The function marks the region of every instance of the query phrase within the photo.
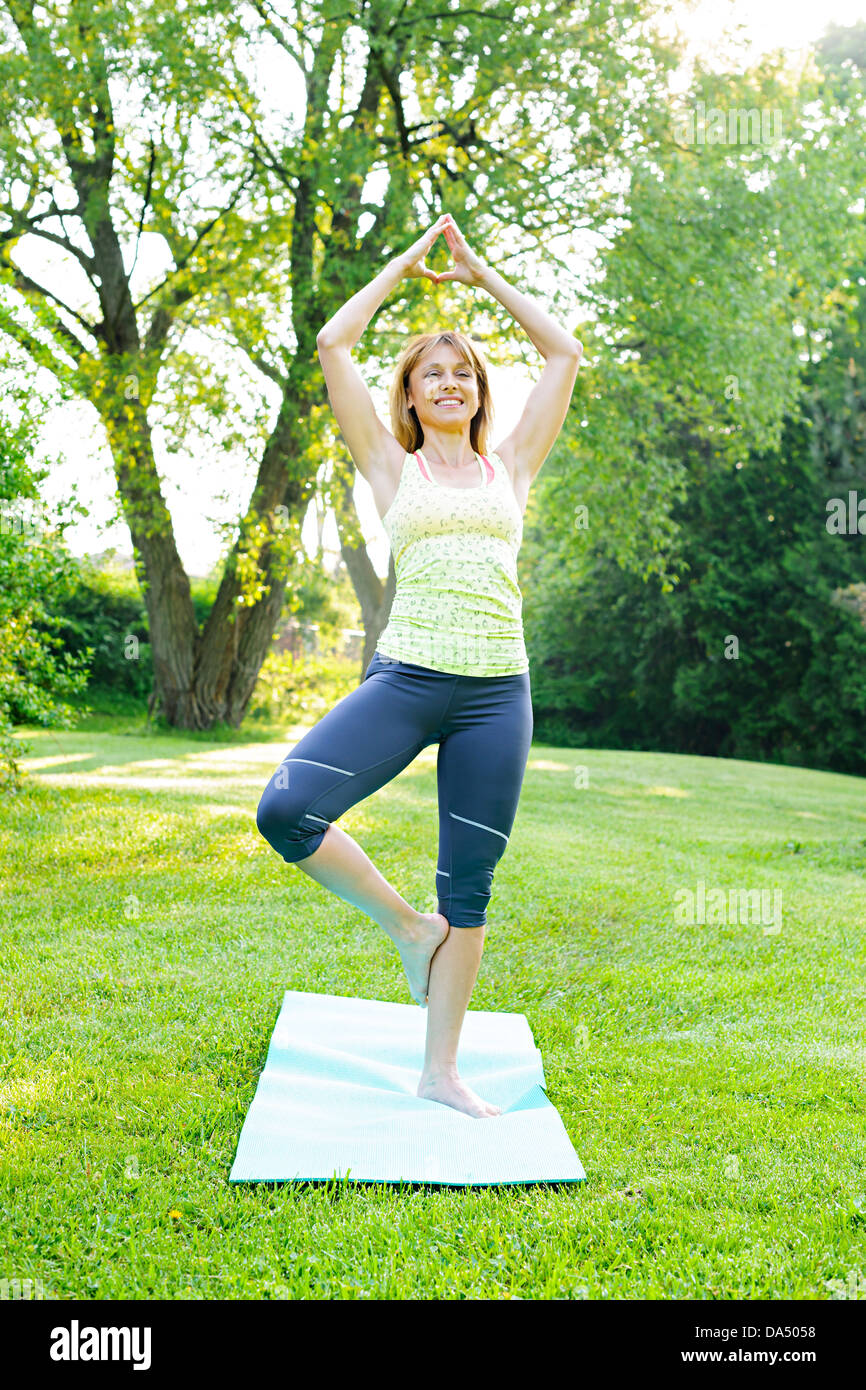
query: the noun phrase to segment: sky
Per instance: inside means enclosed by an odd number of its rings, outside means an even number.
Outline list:
[[[721,0],[675,5],[673,19],[693,53],[730,67],[731,44],[721,37],[739,24],[744,26],[735,43],[742,62],[753,62],[765,51],[777,48],[800,54],[832,23],[847,25],[866,18],[866,0]],[[182,560],[189,575],[204,575],[218,560],[223,546],[215,525],[229,521],[247,503],[254,480],[256,461],[242,456],[227,456],[201,439],[189,453],[167,454],[155,429],[155,453]],[[113,466],[92,407],[72,402],[46,415],[41,436],[40,456],[52,460],[52,475],[42,486],[42,498],[50,508],[75,485],[79,500],[90,510],[91,516],[66,531],[66,540],[76,555],[116,547],[120,554],[131,553],[130,535],[124,523],[106,524],[115,507]],[[493,448],[514,428],[540,369],[528,373],[524,368],[491,368],[490,376],[496,415]],[[358,475],[355,497],[371,560],[379,574],[387,572],[388,545],[367,484]],[[24,270],[59,290],[64,284],[63,261],[27,238],[18,245],[16,258]],[[133,284],[136,294],[166,268],[166,254],[160,238],[143,237]],[[324,545],[333,555],[339,551],[336,528],[330,518],[324,533]],[[268,381],[262,388],[271,406],[270,421],[276,418],[278,389]],[[302,535],[309,551],[315,547],[315,520],[310,514]],[[380,419],[389,424],[385,393],[372,391]],[[287,92],[285,80],[268,81],[269,93]],[[578,325],[578,307],[571,319],[562,319],[569,332]],[[478,293],[458,284],[454,296]],[[62,292],[69,294],[68,280]]]
[[[679,26],[697,48],[718,54],[722,48],[719,35],[741,23],[749,41],[743,50],[751,63],[762,53],[779,48],[789,51],[800,51],[809,46],[830,24],[851,25],[866,19],[866,0],[738,0],[700,0],[689,13],[683,8],[678,12]]]

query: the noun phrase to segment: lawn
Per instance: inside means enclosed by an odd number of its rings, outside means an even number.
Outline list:
[[[866,919],[866,781],[852,777],[748,762],[533,746],[514,832],[495,879],[484,960],[470,1008],[524,1012],[542,1054],[549,1092],[588,1174],[585,1185],[460,1189],[333,1183],[229,1185],[228,1172],[286,988],[412,1002],[395,948],[377,925],[280,860],[255,829],[259,792],[301,729],[233,739],[144,732],[132,721],[101,719],[72,731],[28,730],[25,789],[0,804],[2,860],[2,1046],[0,1127],[4,1277],[40,1280],[45,1298],[582,1299],[829,1299],[865,1293],[866,1209],[864,926]],[[436,846],[435,748],[429,748],[399,778],[340,819],[397,888],[421,909],[432,907]],[[693,925],[678,919],[676,895],[702,882],[711,889],[780,891],[779,929],[752,919]]]

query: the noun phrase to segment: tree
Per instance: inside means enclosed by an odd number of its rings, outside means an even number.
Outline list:
[[[0,88],[9,117],[0,134],[0,283],[18,293],[0,304],[0,328],[97,411],[113,453],[119,496],[146,602],[158,700],[168,722],[189,727],[240,722],[270,642],[327,442],[315,334],[332,312],[446,204],[502,261],[578,228],[604,226],[615,195],[603,194],[605,172],[655,129],[659,94],[675,55],[647,31],[651,0],[622,5],[596,0],[579,19],[567,3],[510,7],[488,1],[434,14],[419,0],[378,0],[360,5],[351,22],[337,0],[288,6],[285,15],[257,2],[236,10],[224,0],[192,0],[179,11],[165,0],[151,0],[131,12],[109,0],[64,0],[47,12],[24,0],[4,0],[8,45],[0,63]],[[154,420],[181,439],[197,406],[219,425],[233,414],[232,374],[187,345],[192,328],[230,346],[280,395],[275,420],[265,436],[248,505],[238,524],[212,611],[199,631],[152,448]],[[264,41],[277,46],[304,86],[305,108],[299,125],[274,119],[253,90],[248,71]],[[63,296],[26,270],[19,260],[31,238],[61,249],[70,275]],[[135,260],[144,233],[162,236],[172,264],[156,284],[134,285]],[[352,570],[367,622],[378,623],[388,598],[359,552]],[[403,334],[431,310],[413,285],[384,317]],[[369,175],[384,175],[387,194],[364,196]],[[290,288],[289,333],[280,322]]]
[[[671,141],[635,159],[624,226],[603,255],[594,297],[598,321],[581,336],[589,345],[587,369],[579,375],[564,431],[530,498],[524,564],[533,574],[532,606],[542,616],[545,597],[537,575],[563,568],[573,576],[572,591],[601,551],[631,570],[673,582],[681,571],[682,548],[675,511],[696,479],[694,459],[707,469],[732,467],[752,450],[774,450],[805,391],[804,367],[822,355],[841,321],[853,314],[858,294],[849,270],[866,255],[866,226],[859,194],[866,184],[866,167],[858,117],[864,103],[863,83],[848,87],[848,104],[840,107],[834,80],[808,69],[798,82],[766,62],[753,73],[733,76],[697,73],[695,87],[669,108],[674,129],[697,110],[780,112],[781,135],[767,140]]]
[[[866,182],[860,124],[864,95],[862,80],[812,73],[782,101],[784,141],[765,150],[716,145],[672,147],[655,167],[636,166],[628,225],[604,259],[596,377],[580,379],[562,446],[542,475],[523,558],[532,575],[526,610],[538,736],[551,740],[785,760],[862,773],[862,723],[866,708],[866,638],[859,618],[865,569],[861,534],[828,537],[826,503],[866,479],[864,381],[866,224],[861,195]],[[736,82],[725,99],[715,78],[687,98],[726,110],[767,104]],[[662,525],[654,514],[642,532],[621,521],[666,473],[669,480]],[[595,464],[606,451],[622,471],[616,487],[597,481]],[[738,654],[724,650],[731,636],[742,645]]]

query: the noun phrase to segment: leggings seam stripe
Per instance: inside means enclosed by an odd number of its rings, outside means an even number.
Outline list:
[[[501,837],[507,842],[509,837],[502,832],[479,822],[460,816],[453,812],[448,812],[452,817],[459,820],[486,830]]]
[[[290,755],[284,760],[284,764],[290,761],[300,762],[321,767],[339,772],[348,776],[359,775],[351,771],[313,760],[301,757],[294,757]]]
[[[412,748],[416,746],[417,738],[397,752],[393,753],[373,764],[353,772],[345,773],[349,778],[372,772],[386,763],[402,756]],[[335,791],[336,787],[330,787],[318,794],[309,805],[313,806],[324,797]],[[298,759],[295,761],[312,761]],[[418,748],[419,753],[424,745]],[[317,764],[321,766],[329,766],[324,764]],[[309,816],[309,809],[305,814]],[[344,771],[340,769],[333,769],[339,771]]]

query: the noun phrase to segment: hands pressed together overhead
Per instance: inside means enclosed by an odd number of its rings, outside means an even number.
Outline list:
[[[437,283],[455,280],[470,285],[480,284],[487,268],[475,253],[471,251],[450,214],[444,213],[407,251],[402,259],[404,263],[404,274],[406,278],[426,277]],[[453,268],[441,273],[436,273],[425,266],[424,259],[440,232],[444,235],[454,263]]]

